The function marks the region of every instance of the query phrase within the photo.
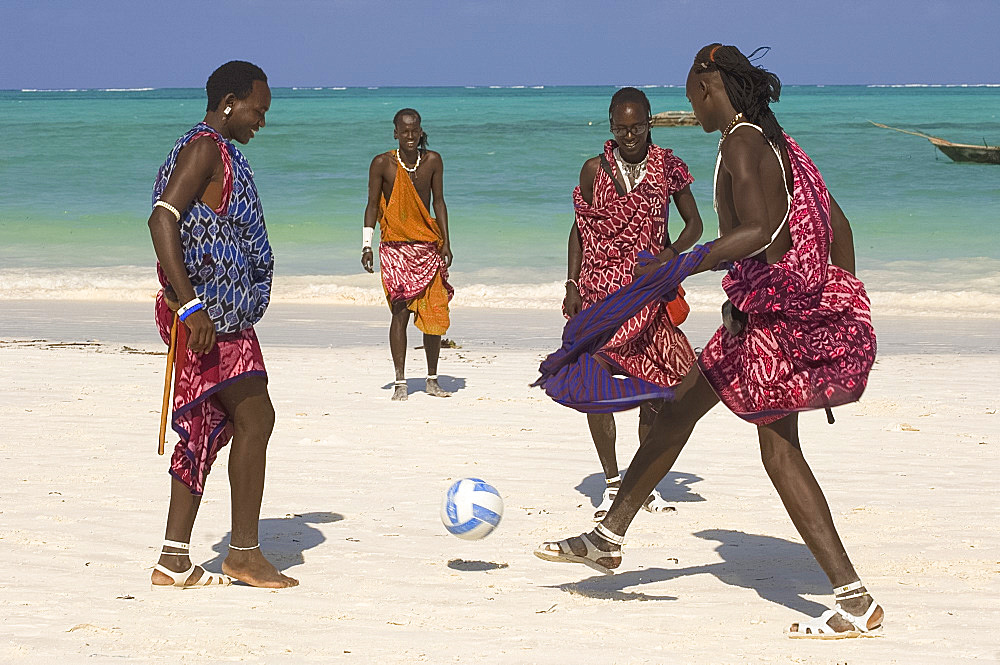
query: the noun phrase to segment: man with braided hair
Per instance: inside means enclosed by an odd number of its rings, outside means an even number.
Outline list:
[[[615,139],[606,141],[603,154],[587,160],[582,167],[579,186],[572,192],[576,216],[570,235],[564,314],[569,318],[632,281],[642,251],[662,260],[672,258],[691,247],[702,235],[702,222],[689,186],[693,179],[684,162],[670,151],[653,144],[650,135],[651,108],[646,94],[634,87],[624,87],[613,95],[609,109],[610,130]],[[663,300],[651,303],[624,324],[599,352],[601,360],[620,371],[661,386],[676,385],[694,363],[695,355],[679,326],[688,312],[682,290],[672,301]],[[589,427],[605,476],[606,488],[593,519],[603,518],[614,499],[621,482],[616,456],[616,428],[613,414],[602,409],[586,413]],[[640,404],[639,435],[640,441],[653,422],[657,400],[648,400]],[[685,222],[677,240],[670,242],[667,222],[671,198]],[[642,507],[651,512],[665,512],[674,509],[653,488]]]
[[[868,297],[855,275],[853,240],[849,224],[808,155],[782,130],[769,106],[781,94],[778,77],[753,64],[736,47],[712,44],[700,50],[687,77],[686,94],[705,132],[722,132],[716,171],[715,198],[720,224],[720,238],[666,264],[637,269],[644,276],[607,299],[606,311],[631,311],[617,305],[672,289],[686,275],[718,268],[729,270],[722,283],[729,300],[723,306],[723,323],[657,417],[648,436],[644,438],[611,508],[596,530],[577,537],[542,544],[535,553],[542,559],[582,563],[607,572],[619,566],[624,533],[650,491],[670,470],[700,418],[720,400],[739,417],[757,426],[763,464],[794,524],[834,587],[836,607],[814,619],[789,626],[789,637],[822,639],[870,636],[880,629],[884,613],[859,579],[836,530],[828,504],[800,449],[797,412],[849,403],[861,397],[876,353]],[[588,356],[590,339],[602,339],[591,330],[581,336],[573,329],[561,349],[542,364],[543,378]]]

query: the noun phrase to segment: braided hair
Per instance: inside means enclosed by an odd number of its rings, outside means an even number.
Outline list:
[[[421,122],[421,116],[415,109],[409,108],[403,108],[396,112],[393,119],[394,126],[397,125],[398,121],[401,117],[408,116],[414,117],[417,119],[418,123]],[[418,142],[418,150],[421,152],[427,151],[428,141],[427,133],[422,131],[421,136]]]
[[[718,71],[730,102],[737,111],[742,112],[748,121],[759,126],[769,143],[782,147],[786,146],[784,132],[768,104],[779,101],[781,85],[778,76],[754,64],[735,46],[714,43],[703,47],[696,55],[692,69],[699,74]],[[763,49],[765,53],[770,47],[761,47],[751,53],[751,58]]]
[[[652,117],[650,102],[644,92],[634,87],[623,87],[617,91],[613,96],[609,108],[609,120],[613,125],[612,115],[615,108],[628,103],[634,103],[642,106],[646,109],[647,122],[651,121]],[[647,135],[647,144],[652,145],[651,130]]]

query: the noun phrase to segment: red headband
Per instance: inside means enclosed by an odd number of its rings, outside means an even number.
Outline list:
[[[714,63],[714,57],[716,50],[721,47],[719,46],[714,46],[710,53],[710,61]]]

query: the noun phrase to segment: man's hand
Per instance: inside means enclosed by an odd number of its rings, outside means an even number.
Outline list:
[[[563,301],[563,312],[566,317],[571,318],[580,312],[582,308],[582,299],[576,285],[569,282],[566,286],[566,295]]]
[[[640,254],[633,270],[633,277],[638,278],[656,271],[663,266],[663,261],[658,257],[645,257]]]
[[[662,264],[655,261],[644,263],[637,263],[633,271],[633,277],[638,278],[654,272],[662,266]]]
[[[188,340],[188,348],[197,353],[207,353],[216,345],[216,334],[213,322],[207,313],[203,308],[190,314],[182,323],[186,325],[189,331]]]
[[[445,243],[440,250],[440,254],[445,263],[445,266],[449,268],[451,267],[453,259],[453,255],[449,243]]]
[[[369,247],[364,247],[362,253],[361,261],[362,267],[369,273],[374,273],[373,264],[373,250]]]

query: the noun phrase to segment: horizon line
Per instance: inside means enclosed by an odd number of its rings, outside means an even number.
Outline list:
[[[612,83],[574,84],[499,84],[402,85],[300,85],[272,86],[271,90],[317,91],[369,90],[390,89],[464,89],[539,90],[549,88],[575,88],[598,87],[619,88],[625,85]],[[946,83],[924,82],[891,83],[880,82],[876,83],[783,83],[783,87],[855,87],[878,88],[959,88],[982,87],[987,88],[1000,87],[1000,82],[978,82]],[[0,88],[0,92],[146,92],[160,90],[202,90],[203,86],[81,86],[77,87],[30,87]],[[642,89],[653,89],[660,88],[671,89],[684,88],[683,84],[630,83],[629,85]]]

